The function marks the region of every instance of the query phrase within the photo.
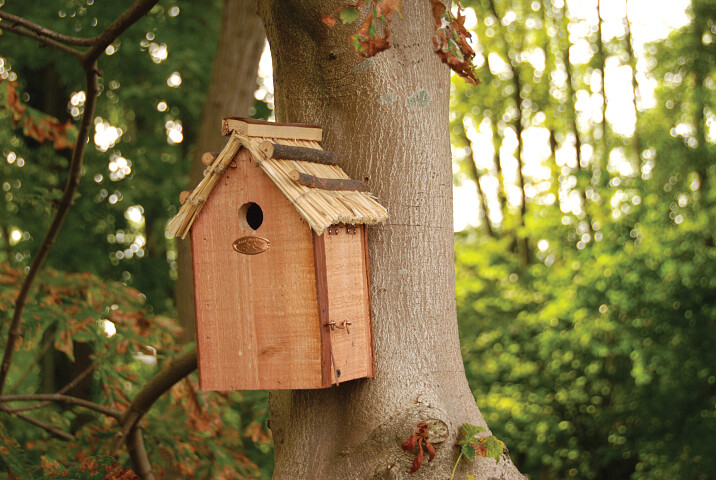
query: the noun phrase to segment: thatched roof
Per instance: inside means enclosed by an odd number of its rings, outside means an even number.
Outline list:
[[[185,237],[216,184],[240,148],[246,148],[256,163],[295,207],[300,215],[305,219],[317,235],[321,235],[327,227],[338,223],[351,224],[373,224],[385,221],[388,217],[387,211],[371,194],[354,191],[333,191],[303,186],[292,179],[289,174],[294,170],[318,177],[332,179],[349,179],[350,177],[338,166],[301,161],[267,158],[258,145],[267,140],[275,144],[321,149],[317,141],[245,136],[233,131],[226,145],[213,162],[204,172],[204,177],[184,202],[176,216],[168,224],[167,231],[170,236]]]

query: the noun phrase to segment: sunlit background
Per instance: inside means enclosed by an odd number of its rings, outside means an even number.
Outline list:
[[[519,469],[534,479],[713,479],[716,430],[716,254],[714,232],[716,50],[716,5],[713,1],[583,0],[463,0],[466,27],[471,30],[481,85],[475,88],[453,75],[450,120],[453,159],[456,293],[460,336],[466,373],[477,402],[494,434],[506,442]],[[84,395],[114,406],[132,395],[182,346],[176,311],[177,243],[165,236],[166,223],[177,211],[179,192],[186,189],[221,24],[222,1],[178,2],[164,1],[107,48],[100,64],[103,74],[78,196],[37,282],[36,300],[27,306],[27,336],[9,376],[9,388],[25,392],[58,391],[85,360],[98,364]],[[3,31],[0,40],[0,319],[4,322],[62,193],[70,151],[34,130],[42,119],[80,120],[87,100],[77,62]],[[147,418],[147,440],[155,463],[171,458],[187,478],[236,478],[234,471],[247,478],[270,478],[273,466],[264,392],[211,396],[197,392],[194,377],[160,401]],[[44,4],[0,1],[0,6],[68,34],[94,36],[124,9],[124,2],[49,0]],[[57,421],[77,436],[71,447],[13,417],[3,417],[3,424],[39,465],[46,450],[73,459],[102,445],[95,423],[60,408],[37,410],[38,419]],[[261,57],[250,116],[267,120],[274,115],[271,55],[266,46]]]

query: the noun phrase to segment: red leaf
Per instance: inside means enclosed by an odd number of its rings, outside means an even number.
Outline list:
[[[365,19],[361,26],[358,30],[355,35],[357,35],[368,38],[369,34],[370,26],[373,21],[373,15],[369,14]]]
[[[321,21],[329,27],[333,27],[335,24],[335,19],[333,16],[329,15],[322,18]]]
[[[416,446],[417,436],[413,433],[401,446],[401,447],[404,451],[408,452],[412,452]]]
[[[425,444],[429,454],[429,462],[432,462],[435,457],[435,452],[436,454],[435,448],[433,445],[426,441]]]
[[[372,38],[365,37],[358,34],[356,34],[351,37],[355,47],[356,43],[359,45],[356,49],[362,58],[368,58],[373,56],[380,52],[388,49],[391,45],[389,39],[390,34],[388,30],[385,30],[385,37],[381,37],[376,35]]]
[[[412,466],[408,474],[412,474],[416,472],[422,465],[424,457],[424,453],[422,448],[420,445],[418,452],[418,453],[412,464]]]

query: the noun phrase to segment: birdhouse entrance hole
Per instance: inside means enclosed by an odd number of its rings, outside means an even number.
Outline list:
[[[255,231],[263,224],[263,212],[261,208],[257,203],[250,202],[243,205],[239,210],[239,220],[244,228],[248,227],[250,229]]]

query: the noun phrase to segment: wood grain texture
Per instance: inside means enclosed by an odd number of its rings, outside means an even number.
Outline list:
[[[331,334],[329,326],[329,311],[326,266],[325,239],[325,235],[316,235],[314,231],[313,238],[316,280],[318,312],[319,312],[319,323],[321,330],[321,378],[322,386],[327,387],[331,386],[334,382],[334,370],[332,357]]]
[[[334,226],[337,235],[324,234],[329,321],[336,324],[330,331],[333,363],[334,384],[358,378],[372,376],[372,355],[370,313],[367,300],[369,292],[364,263],[366,258],[363,248],[363,237],[362,232],[365,226],[352,227],[355,234],[348,234],[345,225]]]
[[[285,138],[285,139],[319,141],[322,141],[322,130],[320,126],[299,124],[293,124],[270,122],[244,118],[234,117],[225,117],[222,121],[222,131],[224,136],[230,135],[234,130],[243,135],[258,137]]]
[[[369,370],[366,376],[370,378],[374,376],[374,364],[373,360],[374,354],[374,350],[372,329],[372,315],[370,281],[369,253],[367,235],[367,225],[359,225],[361,239],[363,260],[363,276],[365,280],[365,285],[364,287],[366,292],[365,299],[365,307],[368,317],[368,323],[369,327],[366,331],[367,336],[366,340],[369,350],[368,354],[370,359],[369,364]]]
[[[191,230],[194,275],[200,381],[201,388],[207,390],[318,388],[322,387],[321,374],[320,335],[311,231],[292,206],[267,177],[247,156],[236,155],[237,168],[227,170]],[[271,241],[271,248],[257,255],[244,255],[232,250],[234,240],[248,235],[259,236]],[[263,222],[255,231],[239,218],[239,209],[247,202],[255,202],[263,210]]]

